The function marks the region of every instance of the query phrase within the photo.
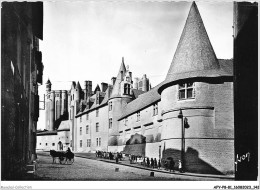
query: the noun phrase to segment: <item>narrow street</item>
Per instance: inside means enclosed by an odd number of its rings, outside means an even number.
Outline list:
[[[152,171],[141,169],[135,168],[117,164],[104,162],[96,160],[87,159],[85,158],[75,157],[75,162],[71,165],[66,165],[68,164],[63,165],[56,163],[52,165],[52,158],[48,155],[38,155],[39,162],[38,163],[38,167],[36,171],[35,180],[67,180],[86,181],[90,181],[101,180],[99,181],[111,180],[115,181],[117,180],[121,180],[125,181],[130,180],[142,180],[146,181],[151,180],[197,180],[220,180],[218,179],[206,179],[201,177],[185,176],[176,175],[167,173],[158,172],[154,172],[154,177],[150,177],[150,172]],[[116,168],[120,168],[118,172],[115,171]]]

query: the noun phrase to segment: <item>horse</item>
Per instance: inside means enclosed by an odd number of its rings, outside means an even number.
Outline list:
[[[66,158],[65,153],[66,152],[60,152],[62,151],[59,152],[54,150],[50,150],[50,155],[52,156],[53,160],[52,164],[53,163],[56,163],[56,158],[60,158],[59,159],[61,165],[61,162],[64,158],[65,156]]]
[[[64,160],[65,159],[66,159],[64,163],[68,162],[69,160],[69,163],[73,163],[74,161],[74,153],[70,152],[71,151],[67,152],[61,151],[50,150],[50,155],[52,156],[53,160],[52,164],[53,163],[56,163],[56,158],[59,158],[59,161],[61,165]]]

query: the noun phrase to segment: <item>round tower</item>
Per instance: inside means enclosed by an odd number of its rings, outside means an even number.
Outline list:
[[[55,91],[50,91],[50,103],[49,101],[50,105],[49,103],[50,107],[50,111],[49,114],[50,112],[49,121],[49,130],[52,131],[54,130],[55,114]]]
[[[68,98],[67,91],[66,90],[62,90],[62,104],[61,111],[61,115],[65,115],[68,111]]]
[[[232,87],[230,82],[232,75],[222,69],[212,47],[195,2],[193,2],[176,51],[165,80],[157,91],[161,94],[161,99],[163,123],[161,135],[162,159],[171,157],[175,160],[181,160],[186,171],[195,172],[217,173],[220,171],[223,173],[232,171],[234,163],[233,159],[234,155],[233,125],[232,121]],[[207,164],[198,161],[203,155],[207,159]],[[230,120],[226,119],[227,116]]]
[[[132,100],[132,73],[129,72],[126,68],[124,63],[124,59],[122,57],[122,62],[117,76],[114,83],[112,92],[108,102],[109,108],[109,121],[112,121],[112,126],[109,127],[109,136],[108,145],[109,151],[117,151],[117,148],[114,148],[119,145],[118,142],[119,131],[118,130],[119,126],[119,122],[118,120],[122,113],[122,111],[126,104]]]

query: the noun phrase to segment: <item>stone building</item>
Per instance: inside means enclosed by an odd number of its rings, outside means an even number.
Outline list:
[[[92,83],[86,80],[85,93],[78,84],[72,83],[69,100],[69,112],[71,143],[74,152],[95,152],[96,150],[116,152],[121,152],[138,156],[161,159],[162,163],[170,158],[174,159],[177,169],[177,161],[181,160],[186,171],[199,173],[222,174],[234,174],[234,123],[233,92],[233,60],[217,59],[196,4],[193,2],[175,53],[165,80],[151,89],[148,78],[144,75],[141,79],[137,78],[133,81],[131,72],[128,66],[126,69],[123,59],[116,78],[112,77],[111,85],[105,84],[100,89],[98,85],[92,94]]]
[[[43,2],[34,3],[30,2],[2,2],[1,13],[1,80],[1,156],[1,172],[2,180],[16,180],[21,178],[25,171],[26,165],[31,163],[35,159],[36,155],[35,151],[36,145],[36,135],[37,123],[39,115],[39,104],[38,85],[42,84],[43,65],[42,62],[42,54],[39,50],[39,39],[43,40]]]

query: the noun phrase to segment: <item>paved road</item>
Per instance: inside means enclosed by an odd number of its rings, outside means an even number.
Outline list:
[[[103,181],[108,180],[145,180],[143,181],[150,180],[208,180],[204,178],[198,178],[194,179],[194,177],[188,176],[179,176],[177,175],[158,172],[154,172],[154,177],[150,177],[150,171],[111,163],[101,162],[103,161],[94,160],[83,158],[76,157],[75,162],[71,165],[52,164],[52,157],[45,155],[38,155],[39,163],[38,168],[36,172],[36,180],[70,180],[85,181],[92,180],[90,181],[99,180]],[[119,168],[119,172],[115,172],[115,168]]]

